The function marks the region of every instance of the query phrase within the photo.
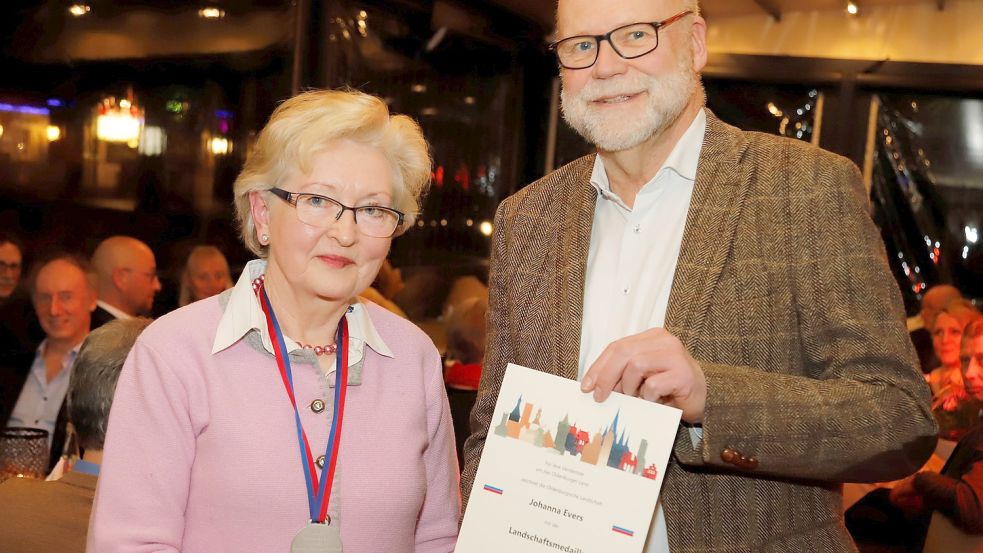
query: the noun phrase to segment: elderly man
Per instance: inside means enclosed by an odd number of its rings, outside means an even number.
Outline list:
[[[648,552],[854,551],[840,512],[840,482],[896,479],[914,472],[932,452],[936,431],[925,386],[904,327],[899,293],[891,279],[879,234],[869,218],[859,170],[847,160],[804,143],[735,129],[706,111],[699,75],[707,60],[706,27],[695,0],[559,0],[555,50],[561,66],[563,114],[570,125],[597,146],[598,153],[572,162],[508,198],[497,211],[492,252],[487,355],[466,449],[462,487],[469,494],[506,364],[510,361],[577,380],[600,401],[613,390],[681,408],[683,416],[646,546]]]
[[[155,295],[162,289],[157,274],[156,261],[153,251],[142,241],[126,236],[113,236],[102,241],[97,247],[92,257],[92,263],[97,277],[98,307],[93,316],[93,329],[109,321],[118,318],[124,319],[139,315],[150,315]]]
[[[0,486],[0,504],[18,506],[0,517],[0,551],[11,553],[50,551],[82,553],[85,549],[87,528],[100,464],[108,417],[118,377],[128,353],[140,332],[151,322],[147,319],[137,318],[112,322],[94,331],[86,338],[73,368],[67,399],[67,414],[76,431],[83,455],[59,481],[49,482],[12,479]]]
[[[46,337],[37,348],[35,356],[7,424],[12,427],[26,427],[42,429],[48,432],[52,463],[57,460],[64,442],[65,420],[61,411],[69,383],[71,368],[83,340],[89,332],[91,315],[97,301],[88,276],[88,266],[86,260],[67,254],[58,254],[41,263],[33,279],[32,298],[36,313]]]

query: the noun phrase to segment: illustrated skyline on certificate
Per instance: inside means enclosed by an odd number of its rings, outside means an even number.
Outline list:
[[[558,454],[565,454],[577,457],[584,463],[601,466],[605,466],[653,480],[657,479],[658,469],[654,462],[647,463],[648,441],[643,438],[638,441],[633,449],[629,430],[624,423],[619,429],[620,408],[616,410],[610,424],[591,433],[587,425],[578,426],[576,415],[571,425],[569,413],[564,414],[563,418],[554,424],[543,422],[543,409],[539,407],[532,421],[530,416],[536,404],[529,401],[523,402],[523,395],[533,395],[525,391],[517,400],[513,409],[501,413],[499,424],[495,427],[493,433],[500,437],[516,439],[534,446],[553,450]]]
[[[577,381],[509,363],[500,388],[457,543],[457,553],[543,553],[563,550],[570,553],[642,553],[648,538],[658,496],[682,413],[677,409],[617,393],[598,403],[591,394],[582,392]]]

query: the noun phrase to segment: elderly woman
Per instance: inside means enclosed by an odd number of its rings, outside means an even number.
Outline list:
[[[359,92],[319,91],[300,94],[279,106],[262,132],[235,184],[234,195],[243,241],[261,259],[248,262],[234,289],[163,316],[144,332],[123,369],[111,417],[89,538],[89,551],[277,552],[289,551],[402,552],[452,551],[456,540],[459,500],[453,435],[438,353],[426,336],[410,323],[373,304],[357,300],[357,295],[372,282],[396,235],[412,225],[432,164],[419,126],[405,116],[391,116],[382,100]]]
[[[179,306],[182,307],[191,303],[216,295],[233,286],[228,263],[224,255],[218,248],[208,245],[194,246],[189,255],[181,279],[179,298]]]

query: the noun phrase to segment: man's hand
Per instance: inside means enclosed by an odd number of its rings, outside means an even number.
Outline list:
[[[655,328],[611,342],[589,369],[582,380],[581,389],[585,392],[593,391],[595,400],[604,401],[614,391],[679,408],[683,411],[682,419],[689,424],[702,423],[706,400],[706,383],[705,376],[698,362],[692,358],[678,339],[663,328]]]
[[[923,508],[923,500],[921,494],[914,488],[914,475],[898,482],[891,490],[889,496],[890,502],[903,512],[908,518],[914,518],[922,512]]]

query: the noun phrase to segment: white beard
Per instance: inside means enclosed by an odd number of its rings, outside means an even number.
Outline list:
[[[676,121],[685,109],[691,97],[699,85],[699,81],[688,60],[682,57],[675,71],[659,78],[635,71],[622,77],[604,80],[591,80],[577,93],[568,93],[564,88],[561,92],[561,107],[565,121],[584,138],[604,151],[619,151],[631,149],[653,136],[660,134]],[[616,108],[600,109],[591,102],[598,98],[639,93],[643,91],[647,93],[640,114],[638,109]]]

